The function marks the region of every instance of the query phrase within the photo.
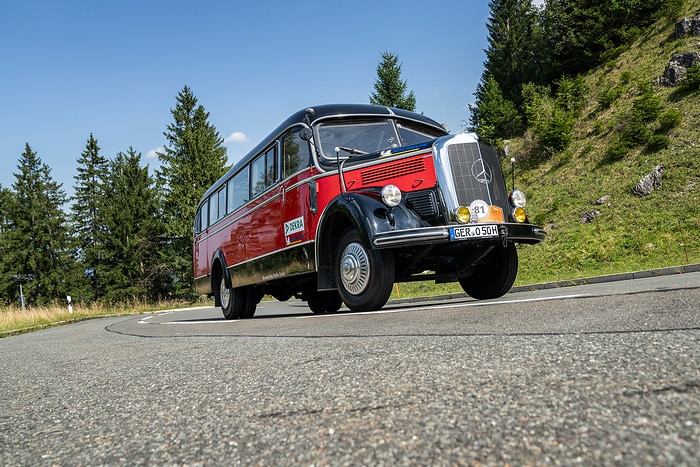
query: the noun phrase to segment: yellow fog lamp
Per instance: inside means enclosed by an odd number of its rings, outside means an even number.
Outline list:
[[[395,207],[400,204],[402,198],[402,194],[399,188],[394,185],[390,184],[385,186],[382,190],[381,195],[382,200],[387,207],[391,208]]]
[[[458,222],[463,223],[469,223],[471,219],[471,213],[469,208],[464,206],[459,206],[455,211],[456,219],[457,217]]]
[[[526,222],[527,218],[524,208],[520,207],[518,207],[513,210],[513,217],[516,221],[521,223]]]

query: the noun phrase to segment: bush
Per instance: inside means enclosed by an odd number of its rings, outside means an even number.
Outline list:
[[[613,103],[619,98],[622,92],[621,87],[617,86],[611,86],[609,85],[600,91],[598,99],[598,104],[600,109],[603,110],[610,108]]]
[[[652,122],[658,118],[661,112],[662,104],[659,98],[654,95],[651,89],[645,89],[642,93],[642,95],[635,100],[633,104],[632,115],[631,114],[632,120],[639,120],[646,123]]]
[[[607,150],[604,158],[604,162],[609,163],[617,161],[623,159],[625,155],[629,152],[631,148],[630,144],[626,141],[617,137],[610,145]]]
[[[695,65],[687,69],[686,75],[685,79],[681,83],[681,88],[691,91],[696,91],[700,90],[700,64],[695,64]]]
[[[540,141],[543,146],[559,151],[565,149],[569,144],[571,140],[571,132],[573,124],[573,119],[565,112],[560,109],[555,109],[547,123],[540,128],[539,135]]]
[[[649,138],[646,146],[647,150],[651,152],[659,151],[665,149],[667,149],[670,145],[670,138],[665,135],[654,135]]]
[[[664,133],[669,131],[676,127],[681,123],[683,119],[683,115],[681,111],[674,109],[670,109],[663,113],[659,117],[659,130],[657,131]]]

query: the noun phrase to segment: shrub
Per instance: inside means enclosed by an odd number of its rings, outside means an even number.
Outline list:
[[[663,113],[659,117],[659,131],[664,133],[669,131],[676,127],[680,124],[683,119],[683,115],[681,111],[674,109],[670,109]]]
[[[662,104],[659,98],[655,96],[650,88],[646,88],[638,98],[633,103],[632,115],[631,116],[633,120],[639,120],[646,123],[652,122],[658,118],[661,112]]]
[[[665,149],[667,149],[670,145],[670,138],[665,135],[654,135],[649,138],[646,146],[647,150],[651,152],[659,151]]]
[[[607,150],[604,158],[604,162],[609,163],[617,161],[622,159],[628,153],[631,148],[629,142],[618,137],[610,144]]]
[[[622,92],[621,88],[618,86],[608,86],[600,91],[598,99],[598,104],[600,109],[603,110],[610,108],[613,103],[619,98]]]
[[[695,64],[695,65],[687,69],[685,79],[681,83],[681,88],[691,91],[696,91],[700,90],[700,64]]]

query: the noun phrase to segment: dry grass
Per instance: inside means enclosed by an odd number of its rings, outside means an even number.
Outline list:
[[[67,306],[37,306],[27,307],[23,310],[17,306],[0,308],[0,338],[12,335],[79,321],[92,318],[145,313],[160,310],[191,306],[192,304],[181,302],[163,302],[154,304],[144,302],[114,305],[110,305],[99,303],[95,303],[83,305],[78,304],[73,306],[72,313],[70,313]]]

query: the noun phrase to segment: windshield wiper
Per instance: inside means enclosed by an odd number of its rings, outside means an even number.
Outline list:
[[[370,154],[366,152],[358,149],[345,147],[336,147],[336,153],[337,153],[342,150],[343,151],[353,155],[363,155]]]

